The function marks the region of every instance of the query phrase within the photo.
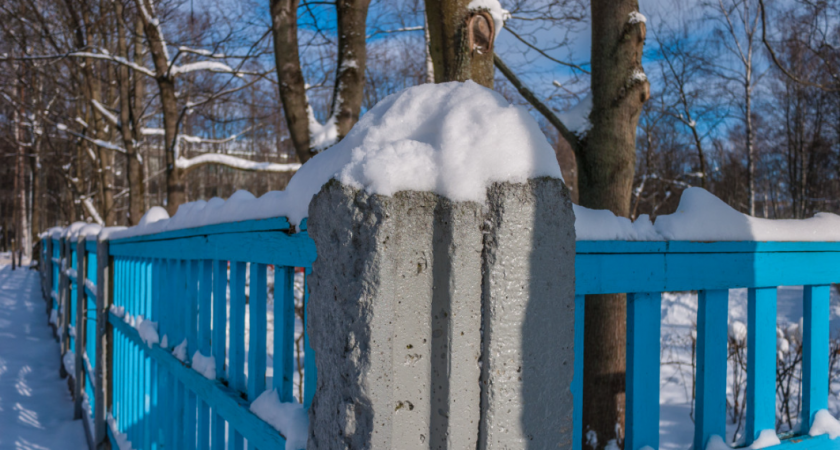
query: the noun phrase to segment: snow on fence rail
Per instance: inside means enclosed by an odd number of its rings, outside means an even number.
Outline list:
[[[296,269],[302,278],[316,256],[313,242],[308,238],[305,221],[294,233],[285,217],[223,224],[108,240],[113,231],[90,230],[86,237],[79,226],[50,234],[42,251],[44,290],[54,316],[66,370],[73,376],[78,418],[84,417],[92,448],[109,438],[114,448],[152,448],[158,445],[170,448],[242,448],[246,441],[250,448],[304,448],[306,440],[306,410],[315,391],[314,356],[304,332],[302,342],[294,342],[304,329],[296,311]],[[302,387],[302,405],[296,401],[295,387]]]

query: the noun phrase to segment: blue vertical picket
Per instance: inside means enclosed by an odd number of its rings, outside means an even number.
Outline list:
[[[745,433],[747,446],[756,440],[762,431],[775,429],[776,355],[777,288],[749,288],[748,293],[748,330],[746,402],[747,408]]]
[[[190,362],[193,354],[197,348],[198,334],[198,320],[197,316],[198,312],[198,297],[199,265],[200,261],[196,260],[189,260],[187,264],[188,271],[186,283],[187,290],[187,294],[184,298],[186,330],[186,336],[188,343],[187,358]],[[197,411],[197,401],[195,393],[187,387],[185,387],[185,423],[184,427],[185,439],[185,449],[196,449],[196,443]]]
[[[273,386],[277,391],[282,402],[294,402],[293,390],[294,368],[294,341],[295,319],[294,290],[294,267],[275,266],[274,313],[274,337]]]
[[[150,392],[150,413],[149,420],[151,433],[152,449],[157,450],[161,448],[161,437],[159,431],[159,417],[160,413],[159,390],[160,377],[159,370],[157,363],[153,358],[150,358],[150,377],[151,381]],[[150,311],[150,319],[159,323],[160,317],[160,259],[152,259],[150,262],[150,288],[151,292]]]
[[[807,433],[812,425],[816,412],[828,408],[829,348],[830,285],[804,286],[804,295],[802,341],[802,399],[800,432]]]
[[[624,448],[628,450],[639,450],[643,447],[649,446],[655,449],[659,447],[659,400],[661,293],[632,293],[627,295],[627,340],[626,363],[626,436]]]
[[[173,306],[175,322],[172,331],[175,337],[172,345],[177,346],[181,344],[185,338],[185,332],[186,328],[184,324],[186,320],[183,306],[185,302],[186,294],[187,262],[183,260],[176,260],[175,283]],[[173,379],[174,388],[173,397],[175,404],[173,425],[174,423],[173,434],[175,437],[175,447],[181,449],[186,447],[184,430],[185,422],[185,386],[178,379]]]
[[[312,269],[307,268],[305,273],[304,292],[304,380],[302,380],[304,384],[304,397],[302,403],[305,408],[309,408],[314,397],[316,387],[317,371],[315,363],[315,356],[314,351],[310,346],[307,322],[309,293],[308,284],[308,279]]]
[[[728,320],[728,290],[705,290],[698,293],[696,356],[696,399],[694,449],[704,449],[711,435],[718,435],[725,439],[726,435],[726,393]]]
[[[197,348],[203,356],[207,357],[211,355],[211,324],[212,314],[211,310],[212,292],[212,261],[208,260],[201,260],[199,264],[198,316],[198,339]],[[210,410],[207,404],[203,401],[199,401],[199,405],[197,429],[198,437],[197,447],[200,449],[210,449]]]
[[[216,377],[220,379],[225,378],[226,342],[227,306],[227,266],[228,262],[215,260],[213,264],[213,310],[212,349],[216,367]],[[211,448],[216,449],[224,449],[225,441],[225,422],[220,415],[213,411],[212,415]]]
[[[572,385],[573,403],[573,437],[572,446],[573,450],[581,450],[582,446],[582,437],[583,381],[584,353],[585,295],[575,295],[574,345],[574,372]]]
[[[232,260],[230,271],[230,326],[229,365],[228,375],[231,387],[242,393],[246,393],[246,383],[244,371],[245,367],[245,349],[244,345],[245,327],[245,297],[246,263]],[[229,450],[241,449],[245,446],[241,436],[238,432],[231,432],[228,438]]]
[[[265,389],[266,357],[267,309],[267,269],[265,264],[250,263],[250,278],[248,307],[249,311],[249,333],[247,391],[249,401],[254,401]],[[249,443],[248,448],[254,450],[257,448]]]

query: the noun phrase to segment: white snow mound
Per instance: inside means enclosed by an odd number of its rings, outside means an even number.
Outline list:
[[[547,176],[562,179],[554,151],[532,116],[522,107],[510,105],[500,94],[470,81],[415,86],[387,97],[366,113],[342,141],[319,153],[301,167],[291,180],[286,190],[269,192],[258,199],[246,191],[238,191],[226,201],[218,198],[182,204],[173,218],[168,218],[162,208],[148,212],[138,226],[111,233],[109,237],[115,239],[228,222],[286,216],[297,227],[308,215],[309,202],[325,183],[334,178],[373,194],[390,195],[402,190],[432,191],[456,201],[474,201],[483,203],[487,187],[494,182],[524,182],[531,178]]]
[[[840,434],[840,422],[836,419],[826,410],[820,410],[815,414],[814,421],[809,430],[809,435],[814,436],[828,434],[830,439],[836,439]]]
[[[575,205],[576,229],[577,240],[619,240],[654,241],[658,240],[679,241],[840,241],[840,216],[828,213],[817,213],[813,218],[797,220],[789,219],[767,219],[751,217],[736,210],[703,188],[692,187],[683,191],[678,208],[674,214],[658,216],[653,225],[645,214],[633,222],[617,216],[606,210],[593,210]]]
[[[307,447],[308,429],[309,422],[307,410],[299,403],[281,403],[275,389],[265,390],[250,406],[250,411],[266,422],[281,433],[286,439],[285,450],[296,450]]]

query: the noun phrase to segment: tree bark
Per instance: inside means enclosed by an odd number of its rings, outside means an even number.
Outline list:
[[[347,134],[359,118],[364,91],[366,54],[366,21],[370,0],[336,0],[338,36],[338,60],[332,107],[332,114],[336,119],[339,140]]]
[[[470,11],[467,7],[471,0],[425,0],[430,44],[429,49],[434,66],[434,78],[436,83],[472,80],[479,84],[492,89],[494,82],[494,63],[493,40],[500,30],[495,30],[492,18],[486,12]],[[477,48],[475,40],[471,49],[469,35],[482,35],[482,42],[488,39],[489,48]],[[480,30],[475,27],[468,27],[468,20],[475,15],[484,16],[478,18],[476,23]],[[487,25],[490,29],[486,30]]]
[[[156,73],[155,79],[158,85],[164,125],[164,137],[165,167],[167,191],[167,201],[166,208],[171,217],[177,212],[178,207],[186,201],[184,170],[176,167],[175,162],[178,156],[179,144],[177,137],[178,119],[179,112],[175,90],[175,81],[169,70],[168,50],[155,20],[154,11],[150,2],[146,0],[136,0],[139,8],[143,8],[150,17],[142,13],[140,15],[143,21],[144,34],[147,38],[152,59]]]
[[[589,208],[610,210],[618,216],[627,217],[630,211],[631,192],[635,166],[635,151],[636,129],[643,105],[649,96],[649,85],[642,69],[641,58],[647,28],[643,22],[629,23],[630,14],[639,10],[637,0],[593,0],[591,4],[592,20],[592,66],[591,79],[593,106],[589,117],[592,127],[583,140],[581,150],[577,156],[579,196],[581,205]],[[603,295],[586,297],[585,318],[583,418],[584,440],[588,431],[596,432],[598,448],[604,448],[610,439],[616,439],[621,446],[624,434],[624,415],[626,328],[626,303],[624,295]]]
[[[117,76],[119,88],[120,119],[121,125],[119,129],[126,152],[126,170],[128,187],[129,207],[128,225],[137,225],[144,212],[144,186],[142,181],[143,173],[141,161],[135,145],[137,138],[137,131],[135,111],[132,105],[137,99],[132,102],[131,78],[129,68],[124,65],[119,65]],[[117,55],[129,61],[126,34],[126,24],[123,16],[124,8],[121,0],[115,0],[114,4],[117,26]],[[141,78],[140,74],[135,74],[135,78]],[[141,96],[139,101],[143,101]]]
[[[304,163],[312,157],[308,116],[309,105],[306,95],[306,90],[300,60],[297,30],[297,11],[299,4],[299,0],[270,0],[270,10],[272,21],[272,30],[279,91],[291,139],[300,162]]]

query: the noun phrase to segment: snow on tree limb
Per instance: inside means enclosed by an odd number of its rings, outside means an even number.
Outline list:
[[[151,70],[129,61],[121,57],[106,54],[102,54],[87,52],[72,52],[66,56],[79,57],[83,57],[106,60],[112,61],[129,67],[139,72],[151,77],[155,77],[155,73]]]
[[[101,226],[106,226],[102,218],[96,210],[96,209],[92,202],[90,197],[87,197],[82,200],[83,204],[88,213],[95,222]]]
[[[301,165],[297,163],[282,164],[267,162],[258,162],[223,154],[210,153],[191,158],[185,158],[181,157],[176,160],[176,167],[186,170],[190,170],[202,165],[213,164],[226,166],[238,170],[258,172],[290,172],[297,171]]]
[[[226,64],[216,61],[199,61],[197,62],[189,63],[179,66],[173,65],[170,69],[170,74],[173,76],[203,70],[207,70],[212,72],[227,73],[237,73],[231,67]]]
[[[101,103],[94,99],[92,99],[91,102],[96,109],[110,122],[116,126],[120,124],[116,116],[112,113],[106,108]]]

